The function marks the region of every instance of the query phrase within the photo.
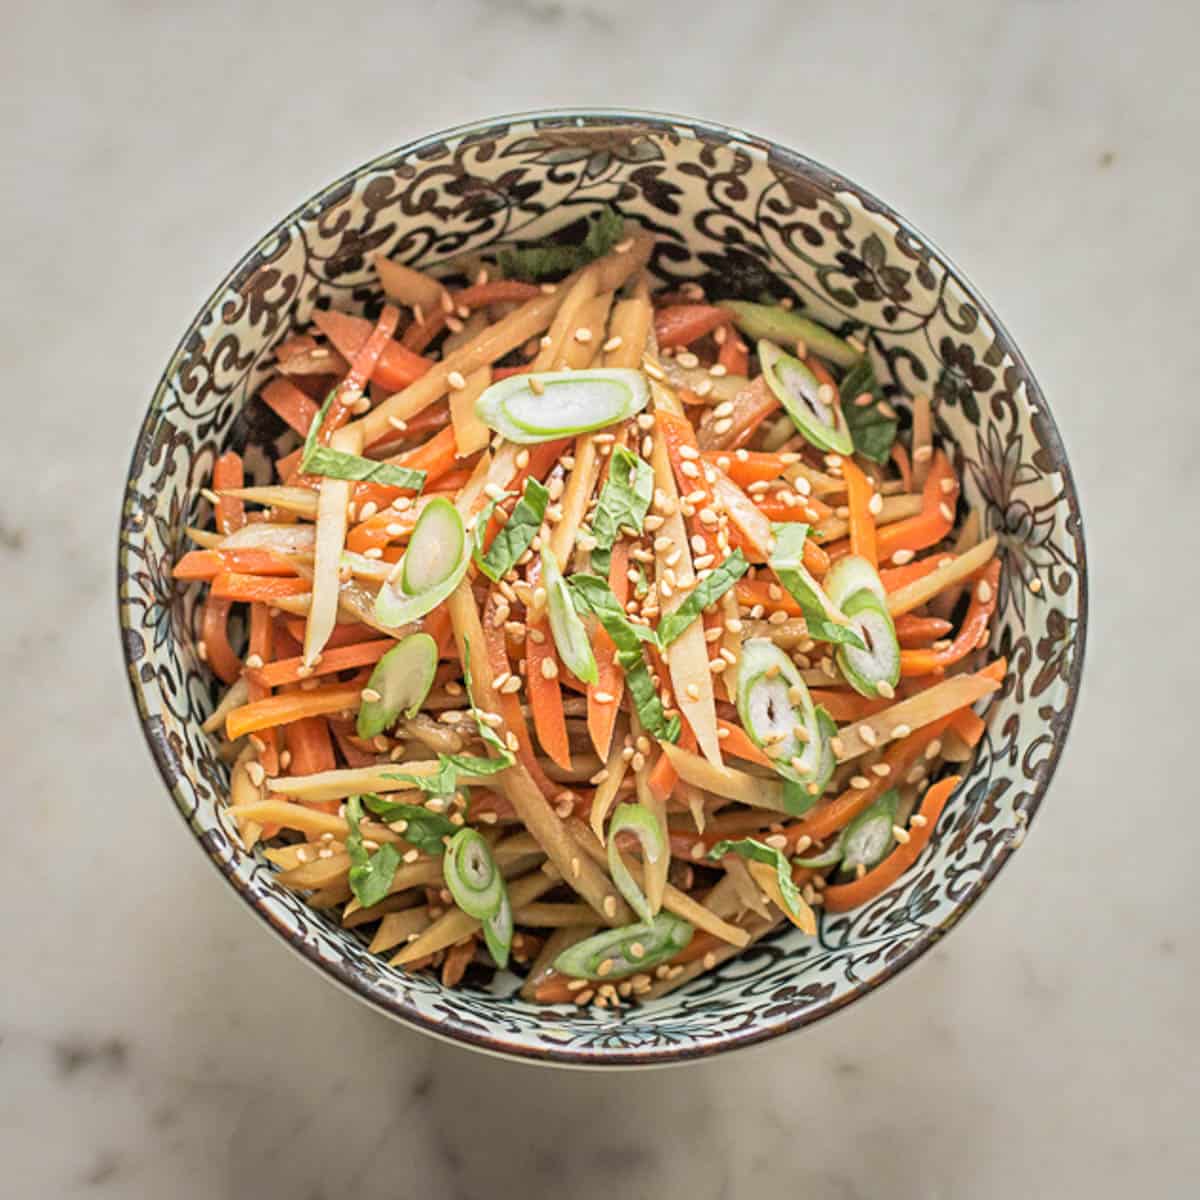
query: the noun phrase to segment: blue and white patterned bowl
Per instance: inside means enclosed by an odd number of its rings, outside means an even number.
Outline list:
[[[1047,790],[1071,721],[1083,661],[1087,582],[1080,508],[1061,440],[1033,374],[1004,327],[954,265],[892,210],[853,182],[791,151],[741,132],[682,118],[607,111],[537,113],[458,128],[389,152],[337,181],[287,216],[238,263],[202,307],[167,365],[138,438],[129,471],[119,542],[119,616],[130,683],[147,741],[175,803],[201,847],[247,904],[305,959],[382,1012],[449,1040],[541,1062],[595,1066],[675,1063],[762,1041],[821,1019],[897,973],[937,942],[978,898],[1022,839]],[[667,997],[628,1012],[545,1010],[519,1000],[512,976],[486,990],[444,990],[434,979],[393,970],[350,934],[277,885],[264,858],[242,850],[220,808],[229,777],[200,726],[214,706],[214,686],[196,652],[197,587],[182,589],[171,581],[170,565],[186,545],[185,527],[207,516],[200,492],[219,453],[234,445],[265,470],[278,426],[251,397],[270,373],[273,349],[325,299],[341,310],[375,312],[381,300],[368,258],[379,251],[424,268],[500,241],[536,239],[609,202],[657,233],[652,269],[663,283],[697,279],[712,290],[747,297],[790,291],[820,320],[861,323],[882,376],[900,393],[933,392],[938,426],[954,445],[968,501],[1000,537],[1006,561],[991,643],[1010,660],[1011,674],[988,716],[988,734],[919,865],[884,896],[852,914],[824,917],[815,941],[789,928]]]

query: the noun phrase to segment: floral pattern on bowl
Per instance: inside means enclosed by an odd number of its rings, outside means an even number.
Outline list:
[[[134,449],[119,533],[119,617],[129,677],[145,736],[176,804],[202,848],[247,903],[303,957],[381,1011],[448,1039],[513,1056],[576,1065],[638,1065],[679,1061],[761,1041],[825,1017],[895,974],[940,939],[974,903],[1021,841],[1046,792],[1068,730],[1082,670],[1087,582],[1081,515],[1062,443],[1033,375],[1011,338],[952,263],[885,205],[839,174],[746,133],[681,118],[603,112],[532,114],[451,130],[388,153],[332,184],[286,218],[249,252],[203,306],[164,371]],[[893,396],[931,392],[938,426],[952,443],[967,499],[1001,541],[1006,563],[991,645],[1010,659],[1010,678],[989,712],[987,733],[922,860],[885,895],[853,913],[823,918],[815,940],[788,928],[664,998],[626,1011],[544,1009],[519,1000],[513,975],[500,975],[490,988],[447,990],[425,975],[407,975],[366,952],[366,944],[277,885],[263,856],[243,851],[221,809],[229,775],[200,726],[215,705],[216,690],[196,652],[197,588],[181,589],[171,580],[170,565],[186,545],[185,528],[208,515],[200,492],[219,453],[232,444],[266,475],[279,428],[263,405],[246,403],[271,372],[273,349],[321,303],[373,316],[382,301],[368,259],[378,251],[425,268],[508,241],[538,239],[610,203],[657,233],[652,271],[666,285],[696,279],[713,294],[754,298],[789,295],[821,321],[858,325]]]

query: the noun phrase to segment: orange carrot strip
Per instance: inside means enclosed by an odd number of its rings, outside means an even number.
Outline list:
[[[374,664],[397,643],[392,638],[383,638],[332,648],[327,644],[318,664],[309,671],[303,671],[304,660],[302,655],[269,663],[260,668],[247,670],[247,678],[266,687],[277,687],[297,682],[306,677],[326,675]]]
[[[587,687],[587,726],[592,743],[602,761],[607,761],[614,727],[624,690],[624,673],[616,661],[617,649],[607,632],[598,625],[596,629],[593,646],[597,665],[597,682]],[[623,608],[628,599],[629,582],[627,576],[629,543],[621,538],[612,547],[608,585]],[[600,703],[594,698],[597,692],[606,694],[612,699],[607,703]]]
[[[665,803],[673,792],[679,777],[667,756],[662,753],[651,770],[647,783],[651,793],[659,803]],[[694,733],[685,722],[679,740],[680,747],[694,753],[698,744]]]
[[[930,574],[941,565],[953,557],[952,555],[934,554],[901,566],[887,567],[880,569],[880,578],[886,592],[895,591]]]
[[[395,465],[426,471],[425,485],[428,490],[434,482],[454,469],[457,462],[457,444],[452,426],[447,426],[421,445],[400,455],[394,461]],[[409,490],[393,486],[374,483],[358,483],[354,488],[353,500],[359,506],[371,501],[382,507],[403,495],[410,494]]]
[[[304,451],[302,446],[292,452],[278,459],[275,464],[277,476],[283,482],[302,486],[307,481],[299,475],[300,464]]]
[[[256,603],[251,606],[248,652],[268,664],[273,655],[274,637],[274,626],[268,604]],[[259,760],[268,776],[275,776],[279,774],[278,740],[276,728],[261,731],[258,737],[260,743]],[[247,677],[249,700],[254,701],[266,698],[270,693],[269,688]],[[278,825],[265,825],[261,835],[268,838],[278,833]]]
[[[374,379],[384,388],[392,392],[400,390],[412,383],[429,369],[431,362],[393,340],[390,332],[377,352],[377,360],[360,385],[364,387],[368,379]],[[314,323],[345,358],[353,362],[380,326],[366,319],[330,311],[316,310],[313,315]],[[398,311],[389,305],[384,308],[395,312],[398,322]],[[396,326],[392,322],[392,333]]]
[[[546,798],[554,798],[562,789],[550,781],[541,767],[534,752],[530,735],[517,695],[500,691],[498,697],[500,714],[508,728],[517,740],[517,756]],[[485,606],[483,624],[488,663],[493,679],[511,672],[504,629],[495,625],[494,617],[500,593],[495,587],[490,589]]]
[[[813,688],[809,690],[814,703],[824,707],[831,718],[838,723],[854,722],[876,714],[886,708],[892,702],[885,699],[869,699],[849,690],[833,689],[826,690]]]
[[[333,769],[337,765],[327,720],[319,715],[300,719],[284,727],[285,742],[291,758],[288,770],[290,775],[310,775]],[[330,813],[337,813],[340,803],[337,799],[307,803],[307,807]]]
[[[228,641],[227,622],[232,601],[215,597],[210,593],[206,598],[202,613],[201,630],[201,639],[204,650],[203,657],[214,672],[224,683],[231,684],[237,680],[241,672],[241,663]]]
[[[304,594],[312,590],[311,581],[305,579],[270,577],[229,572],[222,572],[213,579],[211,595],[220,599],[244,602],[270,602],[278,598]]]
[[[357,623],[340,623],[334,626],[334,630],[326,644],[328,650],[372,640],[378,637],[378,631]],[[302,646],[305,626],[304,617],[287,617],[285,624],[286,631]],[[297,645],[296,653],[300,652]]]
[[[965,708],[956,713],[951,723],[951,727],[969,748],[977,746],[986,730],[986,721],[970,708]]]
[[[728,418],[715,418],[711,409],[705,414],[698,431],[698,440],[703,449],[708,450],[741,448],[748,442],[764,418],[779,407],[779,400],[760,375],[732,399],[733,411]],[[717,433],[715,427],[720,420],[731,420],[732,424],[721,433]]]
[[[938,781],[930,787],[923,800],[919,811],[925,823],[911,827],[908,842],[897,846],[885,859],[860,879],[847,883],[827,887],[823,893],[826,911],[845,912],[875,898],[899,879],[917,860],[929,842],[948,800],[960,781],[960,776],[951,776]]]
[[[727,374],[743,376],[747,375],[749,370],[749,357],[747,345],[731,328],[718,353],[718,363],[726,368]]]
[[[280,725],[284,725],[312,716],[322,716],[345,710],[357,710],[361,699],[362,679],[350,684],[333,684],[307,691],[299,690],[270,697],[264,700],[250,703],[231,710],[226,717],[226,734],[231,741],[250,733]]]
[[[317,404],[288,379],[281,377],[276,377],[267,383],[260,393],[260,398],[291,428],[302,436],[306,436],[319,410]]]
[[[735,584],[735,591],[740,606],[749,608],[760,604],[769,611],[782,611],[794,616],[802,615],[800,606],[791,595],[776,582],[763,579],[750,580],[743,577]]]
[[[244,483],[244,472],[241,456],[231,451],[218,458],[212,471],[212,487],[217,491],[242,487]],[[222,534],[231,534],[245,524],[245,507],[241,500],[222,496],[217,501],[215,507],[215,523]]]
[[[510,280],[498,280],[475,285],[449,295],[454,309],[462,307],[472,309],[495,303],[523,302],[539,294],[538,285]],[[423,320],[414,323],[405,331],[403,342],[406,347],[419,353],[425,349],[446,325],[449,314],[442,308],[433,312],[422,314]]]
[[[877,550],[880,560],[890,559],[897,550],[906,549],[916,551],[936,544],[950,532],[954,523],[954,513],[959,487],[958,480],[944,452],[937,451],[923,490],[923,511],[916,516],[879,528],[876,535]]]
[[[847,486],[851,553],[869,562],[872,567],[877,567],[876,532],[874,517],[869,507],[873,492],[872,484],[851,457],[843,458],[843,474]]]
[[[997,605],[1000,561],[993,559],[981,573],[981,578],[974,588],[969,608],[958,633],[950,645],[943,650],[901,650],[901,676],[915,676],[929,674],[959,661],[973,650],[980,646],[988,631],[988,624]]]
[[[751,740],[740,725],[718,718],[718,730],[722,732],[720,743],[723,752],[744,760],[768,767],[773,765],[769,757],[760,750]]]
[[[894,623],[898,640],[902,648],[922,648],[927,646],[929,642],[945,637],[953,628],[950,622],[938,617],[922,617],[912,613],[905,613],[895,618]]]
[[[745,458],[739,458],[730,451],[705,451],[702,456],[704,460],[724,471],[740,487],[745,488],[757,482],[769,482],[782,478],[786,465],[779,454],[747,450]]]
[[[233,571],[253,575],[287,576],[296,574],[292,564],[268,550],[253,548],[242,548],[225,550],[195,550],[185,553],[176,563],[172,572],[174,578],[186,581],[214,579],[220,573]]]
[[[559,673],[561,671],[548,622],[545,618],[530,624],[526,644],[526,690],[538,739],[544,751],[554,762],[565,770],[572,768]],[[547,677],[543,663],[552,662],[554,674]]]
[[[665,349],[686,345],[730,322],[730,312],[718,307],[700,304],[689,304],[660,308],[655,312],[654,321],[655,334],[660,348]]]

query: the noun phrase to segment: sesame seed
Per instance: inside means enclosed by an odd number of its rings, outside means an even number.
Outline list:
[[[914,813],[910,819],[910,824],[919,828],[924,827],[928,824],[928,818],[924,815],[920,813]]]
[[[547,657],[541,661],[541,673],[543,677],[548,680],[552,680],[557,678],[559,673],[556,661],[553,658]]]
[[[895,550],[892,556],[892,562],[896,565],[905,565],[913,561],[915,557],[915,552],[910,549],[902,549]]]
[[[656,380],[661,381],[665,380],[665,374],[658,365],[648,358],[643,358],[643,368],[646,374]]]
[[[261,787],[265,779],[265,771],[261,763],[251,760],[246,763],[246,772],[252,783],[256,787]]]
[[[860,790],[864,790],[870,787],[870,782],[865,776],[857,775],[850,779],[850,786],[855,789]]]
[[[360,695],[364,701],[372,703],[379,702],[382,698],[381,693],[374,689],[369,687],[364,687],[361,691]]]
[[[593,334],[590,328],[583,327],[576,329],[573,336],[576,341],[582,344],[587,344],[593,340]]]
[[[691,846],[690,851],[690,857],[695,860],[703,860],[707,851],[704,841],[698,841]]]
[[[835,736],[830,739],[830,747],[838,757],[844,757],[846,748],[843,740],[839,737]]]
[[[728,374],[728,369],[724,364],[717,362],[708,368],[709,374],[714,377],[722,377]]]
[[[1042,587],[1042,583],[1039,579],[1035,578],[1029,582],[1029,590],[1035,594],[1041,591]]]
[[[941,752],[942,748],[942,740],[934,738],[926,747],[924,751],[924,757],[928,762],[936,759]]]
[[[865,744],[870,747],[877,745],[878,740],[878,736],[874,728],[869,725],[863,725],[859,731],[860,737]]]
[[[939,505],[939,514],[948,522],[953,522],[954,518],[954,513],[952,508],[946,503],[944,502]]]
[[[988,604],[992,600],[993,592],[990,583],[985,579],[979,581],[976,590],[976,597],[981,604]]]
[[[603,704],[611,704],[614,699],[613,695],[606,691],[598,690],[592,693],[592,698],[596,703]]]
[[[693,353],[689,351],[681,351],[676,356],[677,361],[681,367],[688,369],[692,369],[699,366],[699,358]]]
[[[679,468],[681,474],[689,478],[698,478],[700,475],[700,471],[697,465],[693,462],[685,460],[680,463]]]
[[[391,427],[399,432],[406,432],[408,427],[406,421],[398,417],[392,416],[388,418],[388,423]]]
[[[903,845],[908,843],[911,839],[911,834],[905,829],[898,825],[893,825],[891,831],[894,838],[897,842]]]
[[[912,731],[911,726],[902,723],[896,725],[892,730],[891,736],[895,739],[899,739],[904,738],[910,735]]]
[[[704,378],[696,384],[693,390],[694,394],[701,398],[707,397],[711,392],[713,388],[712,380],[708,378]]]
[[[498,690],[505,694],[514,694],[521,689],[523,681],[519,675],[512,675],[502,686],[498,684]]]
[[[872,773],[881,778],[887,778],[891,773],[892,769],[890,765],[883,762],[872,765],[871,769]]]
[[[895,695],[895,689],[887,680],[882,680],[877,683],[876,689],[879,695],[886,699],[893,699]]]
[[[700,699],[700,691],[698,685],[694,683],[689,683],[685,689],[686,693],[691,700],[696,701]]]
[[[410,864],[419,860],[420,853],[417,849],[411,848],[402,855],[403,861]]]

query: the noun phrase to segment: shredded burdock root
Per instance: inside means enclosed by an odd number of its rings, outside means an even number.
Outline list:
[[[920,858],[957,783],[949,764],[967,763],[987,728],[977,709],[1005,684],[1006,663],[987,654],[1001,583],[996,539],[967,508],[929,397],[886,397],[868,352],[783,304],[709,303],[696,284],[654,293],[646,269],[654,239],[608,210],[590,220],[584,241],[509,248],[464,276],[436,277],[382,258],[375,265],[387,302],[376,320],[324,311],[277,347],[278,370],[258,395],[295,433],[296,448],[277,459],[275,480],[247,479],[238,454],[223,454],[204,493],[214,514],[173,569],[181,583],[202,583],[197,653],[227,690],[204,726],[232,771],[227,813],[243,842],[275,869],[277,882],[332,915],[395,968],[434,971],[446,986],[477,986],[498,968],[522,975],[521,997],[541,1003],[620,1008],[670,991],[788,924],[811,936],[824,910],[842,912],[883,895]]]

